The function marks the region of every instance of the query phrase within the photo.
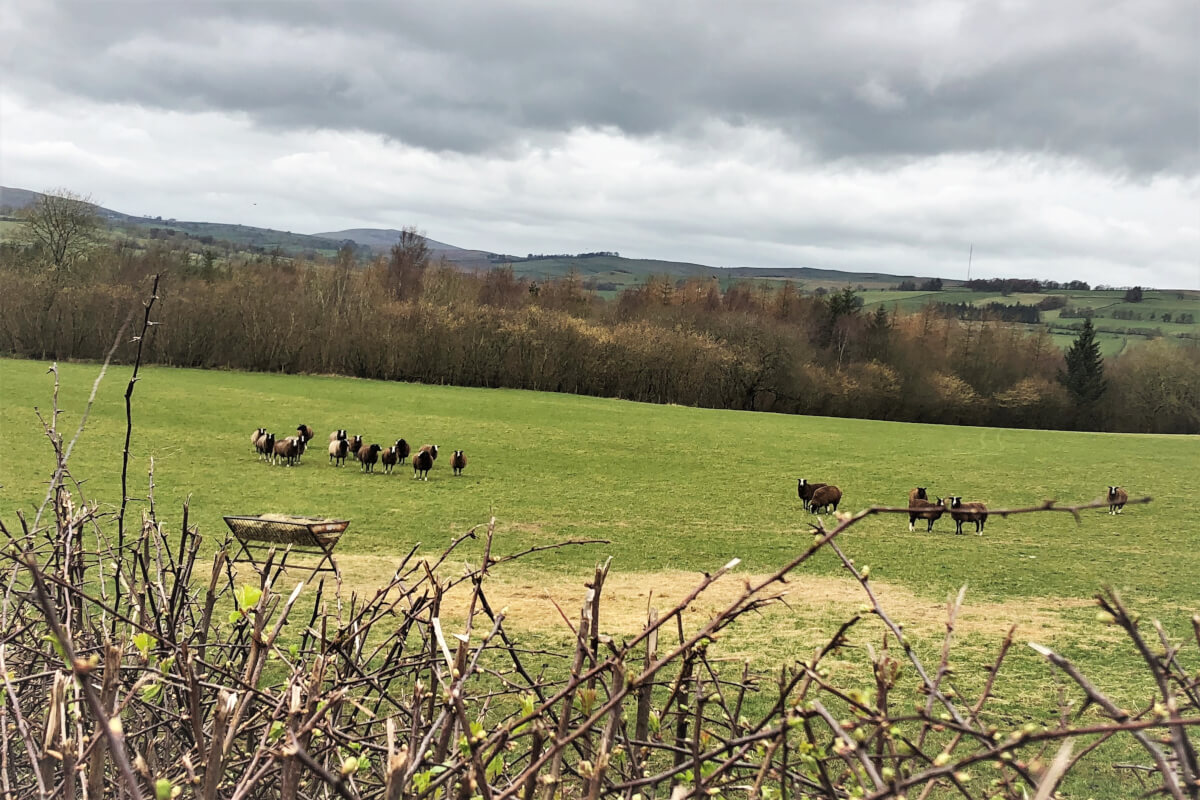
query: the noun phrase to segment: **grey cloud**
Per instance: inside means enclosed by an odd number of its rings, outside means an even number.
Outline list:
[[[12,86],[34,96],[78,97],[171,110],[240,112],[265,128],[363,130],[432,150],[499,153],[529,141],[550,141],[575,127],[611,127],[634,136],[700,137],[708,120],[778,130],[812,159],[872,161],[953,152],[1043,153],[1082,159],[1116,172],[1194,174],[1200,169],[1199,16],[1189,0],[1032,3],[1017,12],[998,2],[955,5],[877,0],[863,3],[818,3],[563,4],[558,2],[398,4],[388,2],[347,4],[71,2],[19,5],[7,23],[11,51],[0,58]]]

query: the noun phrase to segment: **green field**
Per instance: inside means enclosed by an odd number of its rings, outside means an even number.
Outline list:
[[[742,574],[765,574],[810,543],[808,520],[794,493],[798,476],[838,484],[845,491],[844,509],[903,503],[914,484],[999,507],[1096,499],[1110,483],[1155,497],[1151,506],[1131,506],[1119,518],[1091,509],[1077,526],[1066,513],[990,519],[985,536],[955,536],[948,517],[931,532],[908,533],[906,518],[872,518],[846,534],[843,546],[859,564],[868,564],[891,613],[933,654],[946,597],[965,583],[969,590],[961,637],[972,684],[1010,623],[1020,623],[1019,642],[1034,638],[1066,652],[1122,701],[1141,703],[1146,687],[1128,681],[1137,660],[1127,647],[1095,624],[1089,598],[1101,585],[1115,585],[1128,602],[1182,636],[1200,595],[1200,533],[1194,521],[1194,470],[1200,459],[1198,438],[969,428],[708,410],[513,390],[456,388],[347,379],[146,368],[134,394],[133,495],[144,497],[151,458],[159,518],[175,526],[184,497],[191,496],[191,518],[211,540],[225,536],[221,515],[275,512],[327,515],[353,520],[338,550],[349,583],[364,589],[377,585],[415,543],[431,553],[495,513],[500,554],[571,538],[605,538],[612,541],[540,554],[500,578],[515,626],[552,639],[564,634],[544,595],[565,587],[570,600],[598,560],[614,556],[610,624],[631,626],[653,596],[670,604],[704,572],[740,557]],[[0,358],[0,518],[13,528],[17,508],[30,514],[43,498],[52,455],[32,410],[50,408],[51,377],[42,363]],[[821,557],[798,574],[790,607],[764,616],[728,648],[765,666],[779,658],[802,657],[840,620],[852,615],[861,599],[832,558]],[[127,367],[111,368],[70,464],[86,495],[114,508],[118,500]],[[324,449],[327,433],[344,427],[385,445],[402,436],[415,444],[435,442],[444,450],[428,482],[412,481],[410,468],[389,476],[329,467]],[[1011,655],[999,705],[1016,721],[1053,715],[1050,670],[1021,646]],[[260,424],[284,436],[302,421],[318,429],[317,445],[297,468],[271,467],[256,461],[249,435]],[[63,364],[60,425],[72,435],[99,367]],[[1123,795],[1109,777],[1085,774],[1086,791],[1098,797]],[[450,475],[449,452],[464,448],[470,461],[464,478]],[[479,544],[469,542],[455,563],[479,558]],[[861,633],[878,642],[878,629]]]

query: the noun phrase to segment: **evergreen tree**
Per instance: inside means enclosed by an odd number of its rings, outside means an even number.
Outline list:
[[[1099,345],[1095,337],[1095,330],[1090,318],[1085,318],[1083,326],[1078,336],[1066,353],[1066,370],[1059,372],[1058,378],[1075,400],[1080,410],[1090,409],[1104,393],[1107,387],[1107,382],[1104,377],[1104,364]]]

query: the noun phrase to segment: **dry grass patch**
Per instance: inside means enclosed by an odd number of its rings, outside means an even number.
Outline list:
[[[838,624],[854,615],[867,600],[860,586],[849,577],[795,575],[785,584],[776,584],[766,593],[783,601],[737,623],[736,652],[723,648],[723,655],[760,658],[786,652],[801,652],[821,643]],[[591,575],[522,570],[512,572],[498,571],[490,575],[484,589],[493,608],[506,610],[507,630],[548,635],[571,635],[563,615],[576,625]],[[1093,605],[1090,599],[1036,597],[1000,602],[972,601],[969,591],[956,628],[957,636],[998,642],[1012,625],[1018,625],[1018,635],[1050,643],[1066,638],[1108,636],[1075,611]],[[612,635],[631,636],[642,629],[650,606],[665,611],[680,602],[700,581],[700,575],[689,571],[611,572],[604,585],[601,612],[601,631]],[[889,615],[917,640],[939,639],[945,632],[948,604],[923,597],[901,585],[872,581],[872,586]],[[683,616],[685,630],[696,630],[737,599],[748,581],[759,581],[765,576],[734,573],[716,582],[697,598]],[[379,558],[347,555],[338,559],[346,584],[365,594],[386,583],[391,574]],[[464,584],[449,592],[443,603],[443,617],[460,622],[470,588]],[[453,574],[453,564],[443,565],[443,578]]]

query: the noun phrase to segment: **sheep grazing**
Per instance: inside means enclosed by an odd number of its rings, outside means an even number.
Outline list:
[[[360,463],[360,469],[364,472],[373,472],[374,466],[377,462],[379,458],[379,454],[382,448],[379,444],[374,443],[369,445],[363,445],[359,450],[357,456]]]
[[[329,435],[329,441],[332,442],[340,440],[345,440],[348,438],[346,429],[340,429],[333,432]]]
[[[291,466],[295,464],[298,457],[301,445],[300,441],[298,437],[288,437],[274,443],[272,454],[273,463],[277,464],[283,461],[287,466]]]
[[[463,470],[468,463],[463,450],[455,450],[452,456],[451,465],[456,476],[461,475]]]
[[[928,520],[927,532],[931,532],[935,521],[943,515],[945,508],[945,504],[941,497],[934,503],[925,498],[911,498],[909,502],[910,513],[910,520],[909,529],[912,533],[915,529],[915,520],[920,519]]]
[[[809,510],[813,513],[817,513],[828,512],[830,506],[835,513],[842,498],[842,493],[840,489],[833,485],[823,485],[816,489],[813,493],[809,502]]]
[[[798,480],[798,495],[802,501],[804,510],[810,510],[810,502],[815,491],[820,488],[827,485],[822,483],[809,484],[806,479],[802,478]]]
[[[349,453],[349,442],[344,437],[329,441],[329,456],[331,464],[337,466],[344,466],[346,457]]]
[[[971,502],[963,503],[960,496],[949,497],[951,515],[956,525],[956,534],[963,533],[962,527],[964,522],[974,522],[977,535],[982,535],[988,515],[986,504],[979,502]]]
[[[914,501],[919,499],[928,501],[927,489],[924,487],[916,487],[910,491],[908,496],[909,500],[909,508],[917,507]]]
[[[401,461],[400,448],[400,440],[394,445],[388,448],[382,454],[380,458],[385,474],[390,474],[395,466]]]
[[[429,471],[433,465],[433,454],[428,450],[423,448],[412,456],[412,463],[414,471],[414,478],[421,478],[427,481]]]
[[[1115,515],[1120,513],[1128,500],[1128,495],[1126,491],[1118,486],[1108,486],[1107,499],[1109,506],[1109,514]]]
[[[427,452],[431,455],[431,460],[436,461],[438,456],[439,448],[436,444],[431,445],[427,444],[422,446],[420,449],[421,452]]]

